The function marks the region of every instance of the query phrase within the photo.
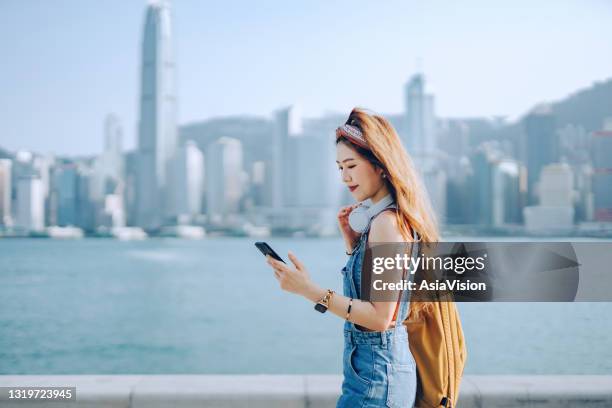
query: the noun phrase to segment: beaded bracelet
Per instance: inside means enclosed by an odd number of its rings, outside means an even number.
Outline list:
[[[352,306],[353,298],[350,298],[347,312],[345,319],[346,320],[348,321],[349,319],[350,314]]]

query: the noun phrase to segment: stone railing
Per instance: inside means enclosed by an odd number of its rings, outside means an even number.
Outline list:
[[[339,394],[342,377],[334,375],[24,375],[0,375],[0,387],[34,387],[51,386],[76,387],[76,401],[63,403],[16,400],[7,399],[7,390],[3,390],[0,399],[0,408],[44,407],[145,408],[170,407],[174,408],[211,407],[297,408],[334,407]],[[468,375],[463,379],[458,407],[462,408],[531,407],[612,407],[612,376],[586,375],[561,375],[557,376],[541,375],[507,375],[484,376]]]

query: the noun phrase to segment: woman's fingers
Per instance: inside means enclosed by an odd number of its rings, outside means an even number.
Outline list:
[[[346,213],[347,213],[353,209],[353,206],[346,206],[341,209],[341,213],[345,214]]]
[[[280,284],[282,289],[284,288],[286,275],[285,276],[285,272],[286,265],[283,263],[273,258],[269,255],[266,255],[266,261],[273,269],[275,277]]]
[[[352,209],[350,206],[349,206],[341,209],[338,214],[338,218],[340,222],[346,222],[346,220]]]
[[[305,283],[308,278],[308,273],[301,261],[299,261],[293,252],[289,251],[288,255],[295,267],[292,267],[267,255],[266,258],[267,263],[273,268],[275,278],[276,278],[280,285],[281,289],[294,293],[298,293],[303,288]]]
[[[284,263],[277,260],[273,258],[269,255],[267,255],[268,261],[267,259],[267,263],[276,269],[282,269],[285,265]]]
[[[266,262],[272,266],[276,266],[276,264],[278,261],[271,256],[272,255],[268,255],[270,254],[266,255]]]
[[[349,213],[354,209],[359,206],[359,203],[355,203],[355,204],[347,206],[341,208],[338,215],[341,216],[343,216]]]
[[[273,270],[276,277],[279,278],[283,276],[284,272],[283,270],[274,266],[273,265]]]
[[[289,258],[299,271],[304,269],[304,266],[301,261],[299,261],[295,255],[290,251],[289,250],[288,255]]]
[[[267,261],[268,264],[275,270],[275,274],[279,273],[281,277],[285,272],[286,272],[290,270],[288,266],[284,263],[277,260],[273,258],[269,255],[267,255],[268,260]]]

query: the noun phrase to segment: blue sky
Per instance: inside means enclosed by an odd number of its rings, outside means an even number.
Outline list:
[[[179,124],[222,115],[244,114],[267,115],[282,105],[298,103],[304,116],[317,116],[329,111],[347,112],[357,104],[384,113],[395,113],[403,110],[402,89],[408,78],[422,66],[430,90],[435,94],[437,115],[448,117],[505,115],[514,118],[538,102],[559,99],[576,90],[612,76],[612,2],[604,0],[578,1],[372,1],[223,1],[176,0],[172,2],[178,78]],[[138,106],[140,45],[146,0],[61,0],[45,1],[1,0],[0,11],[0,146],[11,149],[29,149],[44,153],[81,154],[101,151],[103,122],[106,113],[115,112],[123,122],[126,148],[135,146]]]

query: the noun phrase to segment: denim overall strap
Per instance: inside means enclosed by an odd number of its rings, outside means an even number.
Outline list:
[[[350,296],[356,299],[361,299],[361,293],[357,291],[355,280],[356,279],[354,271],[355,269],[362,268],[366,250],[369,231],[373,218],[381,212],[389,208],[396,208],[395,203],[392,203],[382,209],[371,217],[364,231],[361,233],[358,244],[355,248],[349,262],[350,276],[349,280],[350,282],[349,288]],[[348,322],[351,330],[359,331],[353,322]],[[360,272],[358,276],[361,276]]]
[[[384,211],[390,208],[397,209],[397,206],[395,202],[394,202],[381,209],[376,213],[371,216],[368,222],[367,226],[365,230],[362,234],[362,236],[365,235],[366,237],[366,242],[367,240],[367,235],[369,232],[371,225],[371,224],[375,217]]]
[[[365,229],[360,236],[360,240],[359,244],[357,248],[357,254],[358,259],[355,259],[354,263],[357,263],[359,267],[363,267],[363,261],[367,247],[368,237],[371,225],[375,217],[384,211],[391,208],[397,209],[397,206],[395,202],[393,202],[388,205],[377,212],[371,216]],[[355,283],[351,278],[351,284],[353,293],[357,296],[362,297],[357,292]],[[351,326],[356,329],[354,322]],[[399,316],[399,309],[398,314]]]
[[[399,327],[403,326],[402,322],[404,321],[407,316],[410,302],[410,290],[403,290],[400,299],[400,303],[396,317],[394,329],[394,336],[399,329]],[[419,244],[418,239],[419,237],[414,228],[412,228],[413,234],[413,241],[411,244],[411,252],[410,259],[415,259],[418,255]],[[411,282],[414,275],[412,266],[414,265],[411,260],[411,268],[408,270],[407,281]]]
[[[351,272],[350,277],[350,296],[355,299],[359,299],[361,296],[357,291],[352,271],[355,267],[356,262],[358,264],[361,259],[363,259],[363,255],[365,247],[365,242],[367,239],[367,233],[363,233],[360,237],[358,244],[353,251],[351,262],[349,263]],[[354,328],[354,323],[351,322],[351,324]]]

